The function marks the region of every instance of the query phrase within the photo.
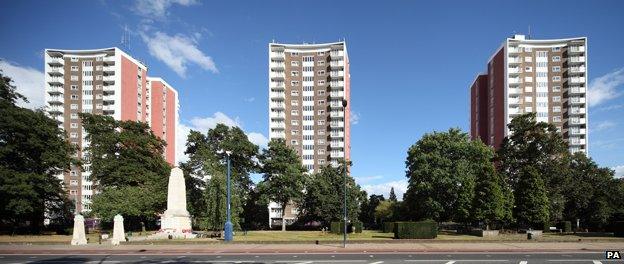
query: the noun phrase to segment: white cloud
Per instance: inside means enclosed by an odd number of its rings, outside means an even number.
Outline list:
[[[618,178],[623,178],[624,176],[624,165],[621,165],[617,166],[613,168],[612,168],[615,172],[615,177]]]
[[[23,101],[19,101],[18,105],[32,109],[43,107],[45,103],[44,73],[31,67],[23,67],[19,65],[2,60],[0,60],[0,71],[1,69],[4,75],[10,77],[13,81],[13,85],[17,86],[17,92],[18,92],[28,98],[29,103],[24,103]]]
[[[255,97],[250,97],[248,98],[247,98],[242,99],[246,102],[254,102],[255,101]]]
[[[158,19],[163,18],[168,14],[168,10],[172,5],[176,4],[184,6],[189,6],[199,4],[199,2],[195,0],[137,0],[134,9],[138,14],[148,18],[154,19]]]
[[[623,93],[617,90],[616,88],[624,83],[624,68],[622,68],[609,73],[599,77],[592,80],[589,86],[588,95],[588,101],[590,106],[595,106],[606,101],[619,97]]]
[[[247,133],[247,135],[250,141],[251,142],[257,145],[261,148],[266,148],[268,144],[269,140],[269,139],[262,134],[261,133],[253,132],[249,132],[251,133]]]
[[[150,54],[164,63],[180,76],[185,78],[189,64],[195,64],[206,70],[216,73],[219,72],[212,58],[203,53],[198,47],[197,38],[185,36],[179,34],[174,36],[158,31],[152,34],[147,32],[141,32],[140,35],[147,46]]]
[[[403,195],[407,189],[407,180],[397,180],[395,181],[391,181],[383,183],[375,184],[365,184],[360,186],[366,191],[368,195],[375,194],[382,194],[386,199],[389,197],[389,193],[392,187],[394,187],[395,194],[399,200],[402,200]]]
[[[350,123],[354,125],[358,124],[360,119],[360,114],[358,112],[352,111],[351,110],[350,117]]]
[[[230,126],[235,126],[244,130],[238,117],[232,118],[221,112],[215,112],[212,116],[206,117],[194,117],[187,123],[179,123],[176,130],[176,154],[178,162],[184,162],[188,160],[188,156],[184,154],[187,138],[191,130],[198,131],[205,134],[209,129],[213,129],[220,123]],[[266,147],[268,143],[268,138],[262,134],[257,132],[245,132],[251,142],[257,145],[261,148]]]
[[[616,123],[609,121],[603,121],[595,124],[593,130],[596,131],[606,130],[612,128],[616,126]]]

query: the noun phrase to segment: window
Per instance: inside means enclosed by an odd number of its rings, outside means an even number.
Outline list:
[[[291,52],[291,56],[299,56],[299,53],[297,52]]]
[[[554,106],[552,109],[553,112],[561,112],[561,106]]]
[[[296,126],[300,125],[299,124],[298,120],[291,120],[291,125]]]
[[[532,62],[532,57],[528,56],[526,57],[524,57],[524,61],[527,62]]]
[[[295,67],[299,66],[299,62],[297,61],[291,61],[291,66],[295,66]]]
[[[525,102],[532,102],[533,101],[532,98],[533,100],[532,96],[525,96]]]
[[[78,86],[76,85],[71,85],[70,88],[71,86],[71,90],[78,90]]]
[[[533,91],[533,87],[531,86],[526,86],[525,88],[525,92],[528,92],[529,93]]]
[[[527,66],[526,68],[525,66],[525,72],[532,72],[532,67],[531,66]]]
[[[561,49],[561,47],[553,47],[552,50],[554,52],[559,52]]]
[[[561,122],[561,116],[553,116],[553,122]]]
[[[318,120],[317,123],[317,125],[322,126],[326,125],[325,124],[325,120]]]
[[[552,59],[553,62],[560,62],[561,61],[561,57],[559,56],[553,56]]]
[[[291,130],[291,135],[298,135],[299,133],[299,131],[297,130]]]
[[[553,102],[561,102],[561,97],[559,96],[553,96],[552,99]]]
[[[561,90],[561,86],[553,86],[552,89],[553,92],[560,92]]]
[[[93,76],[93,72],[91,71],[83,71],[83,76]]]
[[[71,113],[71,114],[70,118],[73,119],[78,119],[78,114],[76,113]]]
[[[325,104],[325,100],[319,100],[316,102],[320,105],[324,105]]]
[[[294,145],[298,145],[298,141],[296,140],[291,140],[291,144]]]
[[[78,76],[76,75],[71,75],[70,80],[73,81],[78,81]]]
[[[299,111],[297,110],[291,110],[291,115],[299,115]]]
[[[319,159],[321,160],[318,160],[319,165],[324,165],[325,164],[325,160],[323,159]]]
[[[320,115],[324,115],[325,114],[325,110],[318,110],[317,114]]]
[[[75,109],[73,110],[78,109],[78,104],[71,104],[70,107],[70,109]]]
[[[531,76],[525,76],[525,77],[524,81],[527,82],[533,82],[533,77]]]
[[[291,81],[291,86],[299,86],[299,81]]]
[[[91,86],[93,85],[93,81],[91,80],[84,80],[83,83],[83,85],[87,86]]]
[[[314,61],[314,57],[312,56],[304,56],[303,59],[304,62],[312,62]]]
[[[319,70],[321,71],[317,71],[317,75],[325,75],[325,70]]]
[[[298,106],[298,100],[291,100],[291,106]]]
[[[532,107],[528,106],[530,107],[525,107],[525,113],[529,113],[532,112]]]
[[[83,95],[85,95],[89,96],[93,95],[93,90],[83,90]]]
[[[71,180],[70,183],[70,185],[75,186],[79,185],[78,184],[78,181],[76,180]]]
[[[298,96],[299,94],[299,92],[294,90],[291,91],[291,96]]]
[[[317,66],[324,66],[325,65],[325,61],[317,61]]]
[[[317,85],[325,85],[325,80],[319,80],[317,83]]]
[[[299,72],[297,71],[292,71],[291,73],[291,77],[292,76],[294,77],[299,76]]]
[[[303,81],[314,81],[314,77],[312,76],[304,76],[303,79]]]
[[[76,195],[77,193],[77,191],[75,190],[70,190],[70,195]]]
[[[317,131],[318,135],[325,135],[325,130],[319,130]]]
[[[75,100],[79,99],[78,95],[72,94],[70,98],[73,100]]]
[[[79,135],[75,132],[71,132],[70,134],[70,138],[77,138],[78,136]]]
[[[71,66],[71,71],[78,71],[78,66]]]
[[[71,62],[78,62],[78,58],[76,57],[71,57]]]
[[[321,90],[319,90],[318,92],[317,90],[317,95],[321,96],[324,95],[325,95],[325,91]]]
[[[561,76],[553,76],[552,79],[552,81],[556,82],[560,82],[561,80]]]
[[[532,48],[530,47],[526,47],[524,48],[525,52],[532,52]]]
[[[553,68],[552,66],[552,71],[555,72],[560,72],[561,71],[561,67],[559,66],[554,66]]]
[[[70,126],[70,128],[78,128],[78,124],[76,123],[71,123]]]
[[[92,61],[83,61],[83,66],[86,67],[91,67],[92,65]]]
[[[325,52],[317,52],[317,55],[320,56],[325,55]]]

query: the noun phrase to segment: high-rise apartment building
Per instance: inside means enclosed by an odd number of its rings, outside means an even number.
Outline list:
[[[350,129],[349,120],[350,106],[349,102],[350,98],[349,61],[345,42],[319,44],[287,44],[269,43],[269,96],[270,138],[283,138],[289,146],[293,147],[299,154],[305,167],[311,172],[315,171],[328,164],[338,165],[338,159],[349,159],[350,153]],[[343,100],[347,101],[347,106],[343,108]]]
[[[177,121],[178,102],[177,91],[160,78],[150,78],[147,74],[147,66],[117,48],[90,50],[67,50],[45,49],[45,75],[46,109],[49,115],[59,122],[59,126],[65,130],[71,143],[79,147],[77,155],[88,162],[88,156],[82,150],[89,145],[78,114],[83,113],[101,114],[111,116],[117,120],[125,120],[140,121],[149,123],[155,134],[167,142],[165,157],[170,164],[175,164],[175,129]],[[78,211],[90,211],[90,203],[94,190],[90,167],[86,162],[83,170],[78,166],[73,166],[70,171],[59,176],[63,181],[70,197],[76,202]]]
[[[534,112],[538,122],[547,122],[555,125],[569,144],[570,152],[587,152],[588,147],[587,83],[587,41],[586,37],[563,39],[548,39],[544,40],[528,39],[523,35],[517,35],[507,39],[491,57],[487,66],[487,73],[478,75],[471,86],[471,135],[473,139],[480,138],[483,142],[496,148],[500,147],[503,138],[509,134],[507,125],[514,117],[524,113]]]

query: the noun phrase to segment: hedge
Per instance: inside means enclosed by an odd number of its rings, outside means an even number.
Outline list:
[[[616,221],[612,223],[614,235],[614,237],[624,237],[624,221]]]
[[[563,232],[568,233],[572,232],[572,226],[571,221],[561,221],[557,226],[557,228],[562,230]]]
[[[354,222],[350,225],[352,225],[352,229],[353,229],[355,233],[362,233],[363,225],[363,223],[358,221],[359,222]]]
[[[437,222],[431,221],[422,221],[418,222],[395,222],[395,226],[394,239],[432,239],[437,237],[438,226]]]
[[[394,226],[395,228],[395,222],[384,222],[383,225],[383,233],[394,233],[395,231]]]
[[[340,221],[342,222],[331,222],[330,225],[330,232],[332,233],[339,234],[343,234],[344,226],[344,221]],[[352,233],[355,227],[355,229],[356,233],[361,233],[362,227],[362,223],[360,222],[357,222],[353,223],[349,223],[347,226],[347,233]],[[359,225],[359,232],[357,229]]]

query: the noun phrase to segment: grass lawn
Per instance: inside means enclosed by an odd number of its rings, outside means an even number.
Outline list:
[[[317,240],[321,241],[336,240],[342,240],[344,235],[335,234],[327,232],[317,231],[288,231],[284,232],[280,231],[248,231],[246,235],[241,232],[237,232],[234,239],[237,241],[307,241],[313,241]],[[393,238],[393,233],[381,233],[377,231],[363,230],[363,233],[348,234],[348,240],[388,240]]]

